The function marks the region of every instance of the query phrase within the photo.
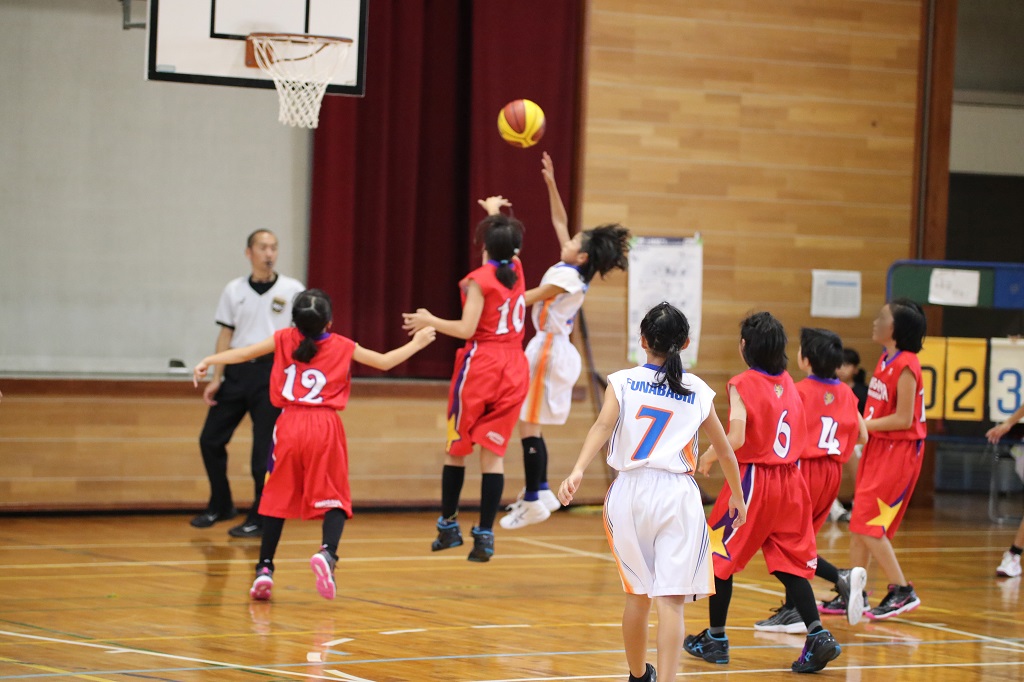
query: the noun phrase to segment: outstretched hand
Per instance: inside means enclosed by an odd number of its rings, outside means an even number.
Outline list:
[[[547,152],[542,152],[542,175],[545,181],[551,184],[555,184],[555,180],[552,160],[550,156]]]
[[[193,371],[193,379],[194,387],[198,387],[200,380],[206,377],[210,365],[203,360],[196,365]]]
[[[435,328],[431,326],[427,326],[416,331],[413,337],[413,342],[421,349],[431,344],[436,338],[436,332]]]
[[[501,207],[510,207],[512,206],[511,202],[500,195],[497,195],[478,200],[478,204],[486,211],[488,215],[499,215]]]
[[[430,322],[433,316],[426,308],[418,308],[414,313],[403,313],[403,329],[407,331],[411,337],[423,329],[431,326]]]

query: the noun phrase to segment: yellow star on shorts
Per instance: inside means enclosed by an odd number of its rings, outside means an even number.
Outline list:
[[[730,556],[724,544],[725,525],[715,528],[709,528],[710,543],[710,547],[712,554],[716,554],[729,560]]]
[[[456,417],[454,414],[449,416],[447,424],[447,434],[446,451],[450,450],[452,444],[462,439],[457,430],[456,423]]]
[[[886,530],[891,526],[903,503],[902,499],[892,506],[889,505],[879,498],[876,499],[879,511],[879,515],[866,522],[866,525],[879,526]]]

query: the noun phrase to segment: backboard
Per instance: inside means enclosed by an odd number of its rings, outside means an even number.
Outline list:
[[[347,59],[327,87],[327,94],[364,95],[366,21],[368,0],[149,0],[146,79],[258,88],[274,88],[274,82],[261,69],[246,67],[246,35],[256,32],[302,33],[351,38],[354,42]]]

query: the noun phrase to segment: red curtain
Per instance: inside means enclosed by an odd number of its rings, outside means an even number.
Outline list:
[[[570,176],[576,137],[578,68],[582,1],[521,0],[512,4],[479,0],[374,0],[369,7],[365,98],[326,97],[314,141],[308,282],[331,295],[334,306],[334,330],[369,348],[384,351],[406,342],[400,313],[423,306],[442,317],[457,318],[461,311],[457,282],[479,262],[479,247],[472,244],[473,228],[483,215],[475,200],[491,194],[504,194],[528,228],[523,251],[528,287],[536,284],[544,270],[558,259],[558,247],[549,223],[546,191],[540,175],[541,149],[554,156],[559,183],[567,206],[573,189]],[[529,97],[544,108],[548,127],[542,143],[525,151],[503,143],[496,131],[497,112],[508,100]],[[418,377],[448,377],[457,340],[443,338],[388,375]],[[374,370],[360,369],[356,374],[375,375]]]

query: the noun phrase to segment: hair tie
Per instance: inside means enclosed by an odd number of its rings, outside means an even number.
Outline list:
[[[508,259],[503,259],[498,262],[502,265],[506,265],[510,263],[510,260]]]

